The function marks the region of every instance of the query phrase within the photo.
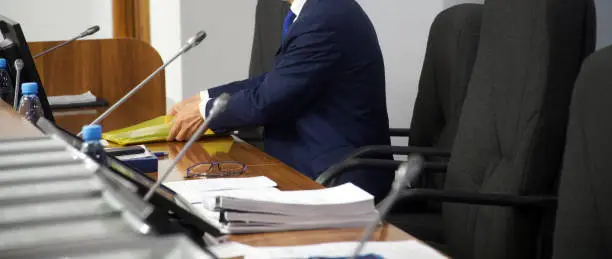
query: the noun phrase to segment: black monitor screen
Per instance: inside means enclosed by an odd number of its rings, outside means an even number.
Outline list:
[[[160,185],[155,194],[150,202],[156,206],[160,206],[166,208],[176,214],[190,225],[205,233],[215,237],[224,235],[215,226],[198,216],[195,208],[186,200],[164,185]],[[111,156],[107,156],[107,167],[108,169],[135,184],[139,187],[139,194],[144,195],[156,182],[144,174],[128,166],[121,161]],[[78,150],[80,150],[83,143],[82,139],[63,129],[45,119],[40,119],[36,125],[46,134],[58,136]]]
[[[40,79],[31,53],[20,25],[16,22],[4,16],[0,15],[0,30],[2,37],[0,37],[0,58],[6,58],[9,70],[14,83],[16,74],[14,66],[15,59],[22,59],[24,63],[24,67],[21,74],[21,82],[36,82],[39,86],[39,91],[38,95],[41,101],[46,120],[54,121],[53,114],[48,101],[44,88]]]

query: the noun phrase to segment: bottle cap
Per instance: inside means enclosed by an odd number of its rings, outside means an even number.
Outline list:
[[[7,66],[7,60],[3,58],[0,58],[0,68],[6,68]]]
[[[23,83],[21,89],[22,87],[22,93],[25,95],[34,95],[38,93],[38,84],[34,82],[30,82],[26,83]]]
[[[82,135],[84,140],[87,141],[96,141],[101,139],[102,131],[102,127],[99,125],[87,125],[82,127]]]

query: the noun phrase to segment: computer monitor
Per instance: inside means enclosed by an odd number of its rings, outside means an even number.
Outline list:
[[[11,77],[15,80],[16,72],[14,66],[15,59],[22,59],[24,63],[24,67],[21,73],[21,82],[36,82],[39,87],[39,91],[38,95],[41,101],[42,106],[45,118],[51,122],[55,121],[42,83],[40,79],[31,53],[21,27],[20,24],[4,16],[0,15],[0,30],[2,37],[0,37],[0,57],[6,59]]]
[[[194,206],[175,192],[161,184],[150,201],[150,202],[157,207],[163,208],[167,211],[171,211],[178,218],[182,220],[181,224],[208,235],[212,237],[217,238],[224,236],[220,229],[216,226],[214,222],[204,219]],[[128,166],[121,161],[111,156],[107,156],[107,168],[116,174],[138,186],[138,192],[142,197],[156,182],[144,174]],[[41,118],[37,123],[38,128],[46,134],[58,136],[79,151],[83,143],[82,139],[77,137],[73,134],[59,127],[45,119]]]

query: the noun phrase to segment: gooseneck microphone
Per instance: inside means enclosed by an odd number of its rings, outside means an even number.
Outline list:
[[[73,38],[72,38],[44,51],[35,55],[33,58],[36,59],[47,54],[52,52],[75,41],[97,33],[100,29],[100,27],[96,25],[97,26],[92,26]]]
[[[190,38],[187,42],[170,60],[166,62],[151,74],[113,105],[102,114],[93,121],[90,125],[94,124],[98,124],[117,108],[135,94],[150,81],[162,71],[169,65],[179,57],[187,52],[194,47],[198,46],[206,37],[207,35],[204,31],[200,31],[194,36]],[[77,136],[81,136],[80,132]]]
[[[156,190],[164,181],[168,176],[174,169],[178,163],[186,153],[189,148],[194,144],[196,140],[200,138],[205,131],[213,120],[226,110],[230,98],[230,94],[225,93],[216,98],[215,100],[209,114],[206,118],[205,122],[201,125],[194,134],[188,141],[180,152],[177,157],[175,157],[172,163],[164,173],[158,178],[156,182],[149,190],[144,197],[144,201],[148,201]]]
[[[367,226],[357,248],[354,251],[351,259],[357,258],[365,246],[365,245],[377,228],[379,222],[383,220],[388,212],[399,197],[399,195],[404,187],[410,187],[410,185],[419,175],[423,167],[424,161],[422,157],[417,155],[410,155],[407,160],[399,166],[395,173],[395,177],[391,191],[383,201],[379,205],[379,214],[378,218]]]
[[[15,86],[14,93],[14,100],[13,104],[14,110],[18,110],[19,106],[18,106],[20,94],[21,74],[22,70],[24,67],[24,63],[22,59],[19,59],[15,60],[14,65],[16,72]]]

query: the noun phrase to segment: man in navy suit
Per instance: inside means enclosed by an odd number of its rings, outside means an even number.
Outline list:
[[[178,104],[169,113],[176,116],[176,122],[171,131],[169,140],[187,140],[207,116],[216,97],[223,93],[232,94],[227,110],[211,123],[212,130],[230,130],[250,126],[265,126],[264,145],[267,153],[314,179],[330,166],[341,161],[355,149],[368,145],[390,145],[389,126],[386,102],[384,62],[375,30],[370,20],[355,0],[289,0],[291,9],[285,21],[282,44],[275,58],[273,68],[270,72],[258,77],[213,88]],[[390,173],[359,170],[345,175],[341,182],[351,182],[369,192],[379,199],[387,194],[394,176]]]

